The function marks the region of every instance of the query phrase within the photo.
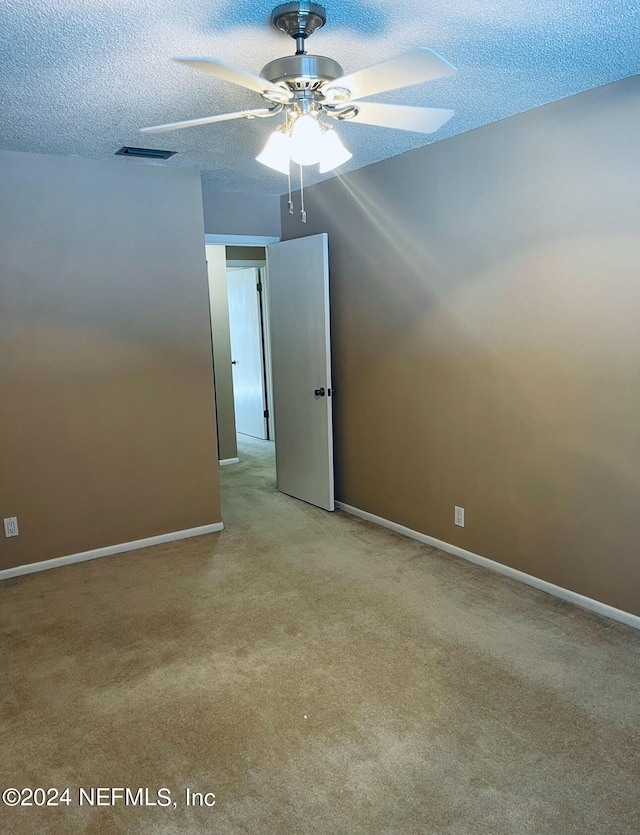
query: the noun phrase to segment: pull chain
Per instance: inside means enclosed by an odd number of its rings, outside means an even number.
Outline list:
[[[287,173],[288,181],[288,213],[292,215],[294,214],[294,207],[292,199],[291,186],[291,180],[290,165]]]
[[[303,167],[304,166],[300,165],[300,178],[301,200],[301,222],[305,224],[307,220],[306,213],[304,206],[304,188],[303,171]]]
[[[292,200],[291,177],[291,162],[289,162],[287,174],[288,182],[288,213],[292,215],[294,214],[294,205]],[[290,137],[291,129],[291,120],[288,108],[285,112],[285,135]]]

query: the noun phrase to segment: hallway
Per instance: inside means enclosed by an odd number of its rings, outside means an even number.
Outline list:
[[[276,492],[272,443],[241,437],[240,464],[221,468],[224,532],[18,578],[1,584],[2,786],[72,786],[72,794],[81,786],[169,787],[177,808],[88,807],[0,808],[2,833],[258,833],[493,835],[627,834],[639,832],[638,788],[640,636],[635,631],[341,512],[330,514]],[[185,807],[186,788],[216,795],[213,808]]]

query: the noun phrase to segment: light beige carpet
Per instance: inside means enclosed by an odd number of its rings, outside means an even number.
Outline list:
[[[0,584],[1,787],[70,787],[70,806],[0,808],[0,833],[7,833],[222,833],[390,833],[577,835],[639,833],[640,633],[341,513],[329,514],[275,492],[271,444],[243,440],[240,464],[222,469],[225,532],[14,579]],[[171,806],[103,805],[79,805],[78,788],[128,788],[148,788],[151,802],[160,788],[171,789]],[[185,790],[215,793],[215,806],[203,809],[185,805]]]

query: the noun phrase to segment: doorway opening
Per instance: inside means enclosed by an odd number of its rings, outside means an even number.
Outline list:
[[[335,510],[333,478],[333,394],[330,351],[328,250],[327,235],[323,233],[285,242],[212,240],[206,235],[206,254],[209,283],[219,460],[221,464],[239,463],[238,444],[241,439],[255,439],[260,443],[274,442],[278,490],[326,510]]]
[[[239,463],[237,431],[263,439],[273,439],[274,431],[270,406],[272,399],[268,321],[268,301],[264,292],[267,279],[265,246],[278,238],[250,238],[243,236],[206,235],[205,244],[209,288],[218,434],[218,457],[221,465]]]

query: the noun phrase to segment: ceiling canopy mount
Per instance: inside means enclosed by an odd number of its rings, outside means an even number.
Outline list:
[[[318,29],[326,24],[326,11],[320,4],[309,2],[289,2],[276,6],[271,15],[271,22],[278,29],[293,38],[296,42],[296,54],[304,54],[304,41]]]

